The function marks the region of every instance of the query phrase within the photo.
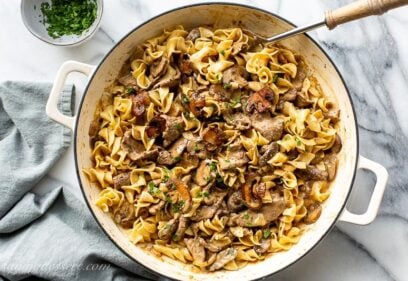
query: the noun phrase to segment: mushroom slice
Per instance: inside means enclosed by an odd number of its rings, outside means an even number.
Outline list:
[[[132,103],[132,111],[135,116],[142,116],[145,112],[146,109],[150,103],[150,99],[148,94],[147,91],[141,91],[136,95],[131,97]]]
[[[217,127],[207,127],[207,128],[203,130],[203,139],[210,145],[206,148],[209,150],[214,150],[224,143],[225,139],[225,135],[223,131]]]
[[[191,254],[193,258],[194,261],[200,262],[204,262],[205,260],[206,255],[204,246],[203,245],[205,241],[201,238],[195,237],[197,238],[185,239],[184,240],[188,250]]]
[[[315,223],[320,216],[322,211],[322,208],[320,204],[316,202],[308,207],[307,210],[307,214],[304,219],[304,221],[306,224],[310,224]]]

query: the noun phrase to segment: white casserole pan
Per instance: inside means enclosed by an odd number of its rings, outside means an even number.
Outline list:
[[[376,217],[387,181],[388,173],[384,167],[358,154],[358,135],[356,118],[348,90],[339,72],[329,57],[312,39],[305,35],[297,36],[282,42],[288,47],[303,55],[313,70],[325,93],[338,102],[341,114],[340,136],[344,146],[340,152],[337,175],[331,187],[331,196],[323,205],[321,217],[305,231],[299,242],[288,251],[275,254],[261,262],[249,265],[237,271],[220,271],[212,273],[199,273],[191,271],[191,267],[165,257],[160,259],[130,242],[127,236],[121,231],[108,214],[103,213],[94,203],[100,191],[99,187],[89,181],[81,170],[92,166],[91,157],[91,149],[89,145],[88,129],[93,117],[96,105],[105,87],[114,81],[123,65],[136,45],[162,33],[164,29],[182,24],[187,30],[197,26],[212,25],[219,27],[230,27],[239,25],[265,36],[287,30],[295,25],[271,13],[256,8],[236,4],[214,3],[205,3],[178,8],[155,17],[137,27],[129,33],[113,47],[98,66],[90,65],[72,61],[65,62],[58,71],[46,108],[46,112],[50,118],[74,130],[74,149],[77,175],[84,196],[91,212],[108,237],[128,256],[151,271],[169,278],[181,280],[204,280],[208,278],[223,280],[249,280],[261,278],[280,271],[300,259],[321,241],[338,220],[355,224],[364,225],[371,223]],[[70,72],[80,72],[90,77],[77,114],[74,118],[65,116],[57,110],[57,102],[66,78]],[[368,169],[376,175],[376,183],[366,212],[362,214],[353,214],[345,208],[357,169]]]

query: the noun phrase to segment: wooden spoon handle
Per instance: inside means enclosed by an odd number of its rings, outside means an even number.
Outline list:
[[[359,0],[354,2],[343,7],[339,8],[335,10],[325,12],[325,18],[326,24],[329,29],[333,29],[338,25],[351,21],[365,17],[373,15],[381,15],[389,10],[397,8],[404,5],[408,5],[408,0]]]

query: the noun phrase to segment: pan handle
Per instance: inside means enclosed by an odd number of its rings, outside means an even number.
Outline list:
[[[74,72],[79,72],[89,77],[93,73],[95,66],[82,63],[74,61],[65,61],[61,66],[58,71],[51,90],[46,106],[46,114],[53,120],[73,130],[75,121],[75,115],[74,117],[63,115],[58,109],[58,102],[65,83],[67,77],[69,73]]]
[[[388,174],[387,170],[383,166],[360,155],[358,165],[358,169],[365,169],[373,172],[376,176],[376,183],[372,194],[366,211],[362,214],[356,214],[352,213],[345,208],[339,219],[341,221],[361,225],[366,225],[371,223],[375,218],[378,212],[383,196],[388,178]]]

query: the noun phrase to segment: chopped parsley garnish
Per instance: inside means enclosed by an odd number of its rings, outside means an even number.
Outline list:
[[[278,80],[279,76],[276,74],[274,74],[273,79],[273,83],[276,83]]]
[[[217,168],[216,163],[217,162],[212,162],[209,164],[210,170],[211,171],[216,171]]]
[[[221,49],[220,54],[225,57],[225,52],[226,51],[222,50]]]
[[[224,83],[223,86],[224,89],[230,89],[231,87],[231,85],[227,83]]]
[[[167,203],[172,203],[172,200],[170,196],[169,196],[167,192],[164,192],[165,200]]]
[[[181,160],[181,157],[179,156],[177,156],[172,159],[177,162]]]
[[[219,183],[223,183],[224,181],[221,175],[217,172],[216,175],[216,182]]]
[[[197,143],[195,143],[194,150],[196,152],[200,151],[200,149]]]
[[[180,212],[180,211],[183,207],[185,203],[185,201],[184,200],[180,200],[179,202],[172,204],[172,209],[173,213],[175,213]]]
[[[245,220],[248,220],[250,217],[248,213],[245,213],[243,217]]]
[[[210,175],[204,178],[207,182],[209,182],[213,179],[212,178]]]
[[[127,94],[131,94],[135,93],[135,89],[131,87],[128,87],[126,90]]]
[[[202,197],[200,198],[207,197],[205,198],[209,197],[210,193],[208,191],[204,191],[204,192],[201,191],[199,192],[197,197]]]
[[[297,137],[295,138],[296,142],[296,146],[301,146],[302,144],[302,143]]]
[[[181,124],[179,123],[178,122],[175,126],[177,129],[178,130],[180,131],[184,129],[183,128]]]
[[[172,240],[175,241],[179,240],[178,239],[178,236],[174,233],[172,236]]]
[[[43,24],[47,24],[46,29],[49,36],[55,39],[65,35],[80,35],[91,27],[97,16],[97,4],[95,0],[72,0],[68,1],[64,0],[51,0],[51,3],[47,2],[41,3],[41,11],[43,15]]]
[[[149,182],[148,187],[148,192],[152,195],[157,195],[160,191],[160,189],[153,183],[155,182]]]
[[[169,180],[169,176],[168,175],[164,175],[164,176],[162,180],[163,183],[165,183]]]
[[[269,238],[271,234],[270,229],[264,229],[263,232],[263,238],[265,239]]]
[[[182,98],[181,99],[183,104],[189,104],[190,102],[190,100],[188,96],[186,95],[182,95]]]

